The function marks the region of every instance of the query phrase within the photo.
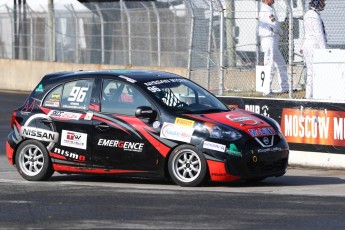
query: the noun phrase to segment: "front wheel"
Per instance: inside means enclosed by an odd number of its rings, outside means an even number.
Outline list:
[[[15,161],[16,163],[16,167],[20,175],[25,179],[31,181],[41,181],[50,178],[54,171],[53,170],[49,155],[47,150],[43,144],[38,141],[34,140],[27,140],[20,144],[16,153]]]
[[[176,148],[171,154],[169,158],[168,165],[169,174],[175,183],[181,186],[189,186],[187,187],[199,186],[205,181],[207,172],[207,166],[205,158],[203,154],[196,148],[192,146],[186,145],[181,145]]]

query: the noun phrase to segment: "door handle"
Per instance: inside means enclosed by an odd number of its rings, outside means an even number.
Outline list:
[[[100,124],[95,125],[96,128],[102,131],[106,130],[110,128],[110,126],[104,123],[100,123]]]

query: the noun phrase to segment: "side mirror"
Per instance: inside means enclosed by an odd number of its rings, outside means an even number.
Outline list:
[[[157,111],[148,106],[140,106],[138,107],[137,107],[135,112],[135,116],[139,118],[147,118],[151,120],[154,120],[157,116]]]

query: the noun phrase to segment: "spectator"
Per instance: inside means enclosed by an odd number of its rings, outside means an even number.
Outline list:
[[[326,44],[326,35],[324,25],[319,12],[323,10],[325,6],[325,0],[311,0],[309,4],[310,8],[304,15],[304,29],[305,33],[304,38],[303,49],[302,51],[307,70],[306,89],[305,98],[310,100],[313,96],[313,57],[315,49],[325,49],[327,45]]]
[[[259,34],[260,38],[261,48],[264,53],[264,65],[268,65],[271,66],[270,80],[270,88],[269,92],[264,92],[264,96],[272,92],[271,87],[272,80],[275,74],[275,68],[279,76],[278,81],[280,86],[279,90],[273,91],[276,93],[285,93],[289,91],[289,87],[287,73],[287,66],[285,61],[279,49],[278,43],[279,41],[279,36],[283,35],[283,32],[278,21],[276,16],[275,11],[272,7],[274,0],[262,0],[262,2],[259,14]]]

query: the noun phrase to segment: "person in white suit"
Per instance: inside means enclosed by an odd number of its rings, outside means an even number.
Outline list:
[[[264,53],[264,65],[268,65],[271,66],[270,83],[270,87],[275,73],[276,68],[279,77],[278,80],[280,89],[275,91],[277,93],[285,93],[289,91],[289,88],[287,72],[287,66],[285,60],[280,52],[278,43],[279,41],[279,36],[283,36],[283,32],[277,19],[275,11],[272,6],[274,4],[274,0],[263,0],[260,8],[258,25],[259,27],[259,33],[261,48]],[[264,95],[268,95],[271,91],[271,86],[268,92],[264,92]]]
[[[327,44],[325,28],[319,12],[323,10],[325,6],[325,0],[311,0],[309,4],[310,8],[305,14],[303,20],[304,18],[304,37],[303,48],[302,52],[304,57],[307,73],[305,98],[310,100],[313,96],[313,57],[315,49],[323,49],[327,48]]]

